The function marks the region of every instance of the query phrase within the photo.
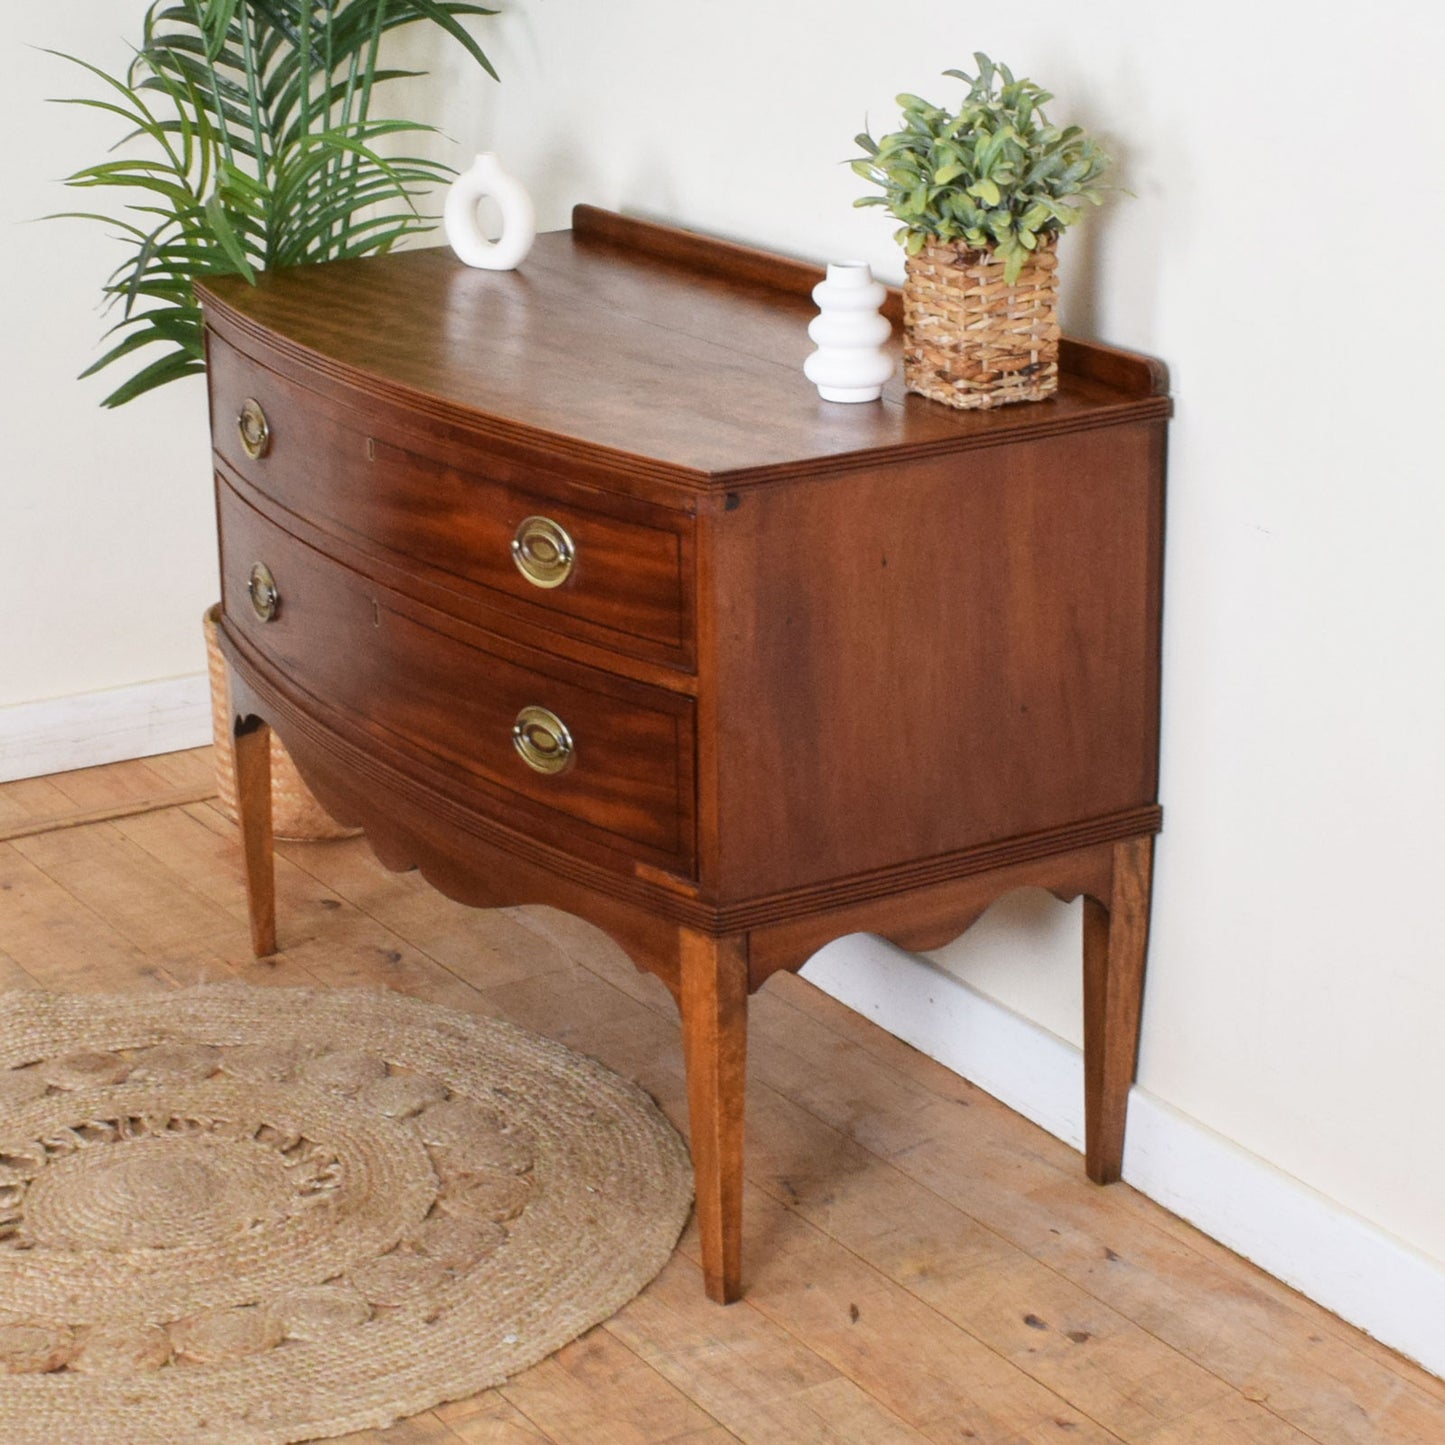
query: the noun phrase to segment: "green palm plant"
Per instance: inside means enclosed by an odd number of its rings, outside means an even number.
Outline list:
[[[142,43],[120,77],[72,56],[62,56],[103,82],[103,96],[63,100],[119,116],[128,129],[118,145],[126,155],[78,170],[65,184],[115,196],[120,215],[78,210],[61,215],[101,222],[127,242],[126,256],[102,286],[108,305],[121,315],[105,335],[111,345],[82,377],[157,345],[163,348],[102,402],[111,408],[176,379],[204,370],[203,326],[192,283],[204,276],[238,272],[253,283],[261,270],[386,251],[404,236],[431,228],[435,219],[419,209],[424,196],[453,174],[451,168],[423,157],[386,155],[398,136],[432,132],[433,126],[373,115],[373,93],[385,82],[421,74],[380,65],[383,38],[401,27],[426,22],[440,27],[495,79],[496,71],[461,20],[497,12],[462,0],[157,0],[146,13]]]

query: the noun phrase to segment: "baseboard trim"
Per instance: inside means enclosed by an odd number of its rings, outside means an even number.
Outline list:
[[[1445,1267],[1137,1086],[1131,1093],[1123,1177],[1127,1183],[1348,1322],[1438,1375],[1445,1376]],[[859,940],[835,944],[810,962],[805,975],[818,987],[961,1075],[1065,1142],[1083,1148],[1083,1064],[1080,1050],[972,989],[927,961],[880,942]]]
[[[0,708],[0,783],[200,746],[211,741],[209,680],[205,672],[149,683]]]

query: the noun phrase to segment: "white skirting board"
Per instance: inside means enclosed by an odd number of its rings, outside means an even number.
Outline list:
[[[1123,1178],[1134,1188],[1357,1327],[1438,1375],[1445,1376],[1445,1267],[1136,1086],[1130,1096]],[[805,976],[820,988],[945,1065],[1077,1149],[1083,1145],[1083,1060],[1077,1048],[975,991],[931,963],[874,939],[835,943],[807,965]]]
[[[45,701],[0,708],[0,783],[200,746],[211,741],[209,680],[205,672],[176,678]]]

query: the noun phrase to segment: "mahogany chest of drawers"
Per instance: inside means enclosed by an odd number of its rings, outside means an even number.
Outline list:
[[[801,373],[816,268],[583,207],[514,273],[475,272],[439,249],[211,282],[204,288],[223,585],[222,644],[232,671],[243,830],[256,950],[275,950],[266,730],[275,727],[316,794],[341,821],[358,824],[389,867],[418,866],[446,894],[477,905],[546,902],[591,919],[669,986],[681,1009],[707,1290],[722,1301],[739,1293],[746,995],[838,935],[871,930],[910,948],[941,946],[1009,888],[1037,885],[1085,902],[1087,1169],[1100,1182],[1117,1177],[1139,1025],[1157,787],[1160,586],[1167,386],[1158,364],[1110,348],[1066,342],[1060,395],[1045,403],[961,413],[891,388],[877,405],[823,403]]]

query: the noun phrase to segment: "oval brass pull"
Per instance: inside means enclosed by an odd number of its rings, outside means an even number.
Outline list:
[[[567,770],[576,761],[572,737],[565,724],[551,710],[538,706],[526,706],[518,713],[512,731],[513,744],[522,759],[531,769],[544,774],[556,774]]]
[[[242,446],[250,458],[259,459],[268,452],[271,435],[268,420],[260,404],[252,398],[246,398],[237,417],[237,426]]]
[[[510,546],[512,557],[518,569],[527,580],[537,587],[548,589],[560,586],[572,573],[576,552],[572,538],[561,525],[547,517],[535,515],[525,518],[518,526]]]
[[[280,596],[273,575],[264,563],[258,562],[251,568],[247,589],[255,613],[262,622],[270,622],[277,614],[280,604]]]

